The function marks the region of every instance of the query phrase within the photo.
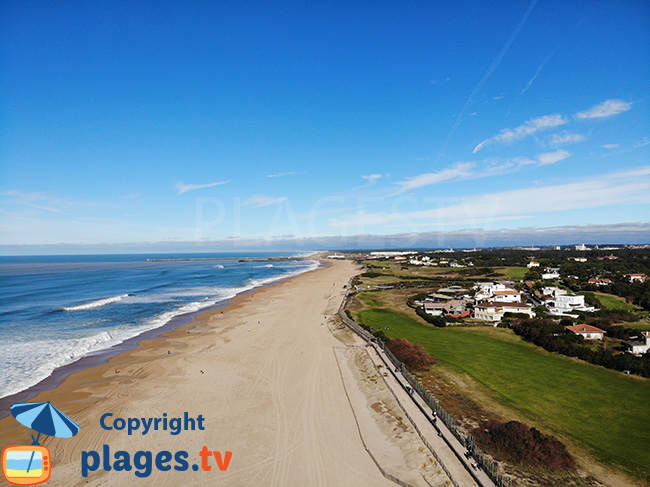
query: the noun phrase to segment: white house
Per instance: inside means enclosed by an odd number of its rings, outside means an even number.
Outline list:
[[[635,274],[627,274],[626,277],[628,277],[630,283],[638,282],[643,283],[646,281],[647,277],[645,274],[637,273]]]
[[[460,316],[465,312],[465,302],[462,300],[451,300],[443,303],[439,302],[434,303],[430,302],[425,302],[423,307],[425,312],[430,315],[435,316],[453,315]]]
[[[531,261],[527,264],[527,268],[539,267],[540,265],[540,263],[536,261]]]
[[[487,298],[489,301],[506,302],[513,303],[517,302],[517,303],[521,302],[521,292],[513,289],[506,289],[504,290],[496,291],[491,297]]]
[[[594,284],[597,286],[604,286],[612,284],[612,281],[608,278],[592,278],[588,280],[589,285],[590,284]]]
[[[557,294],[562,294],[566,293],[566,291],[560,288],[553,286],[547,286],[542,288],[542,294],[549,296],[553,296],[553,297]]]
[[[641,334],[641,339],[636,341],[630,341],[625,343],[625,347],[627,352],[637,355],[641,355],[648,352],[650,349],[650,332],[644,330]]]
[[[476,290],[475,299],[478,301],[492,296],[498,291],[504,291],[508,289],[506,285],[496,282],[483,282],[475,284],[474,288]]]
[[[558,268],[550,268],[550,267],[545,269],[545,272],[541,274],[541,278],[544,279],[556,279],[560,278],[560,269]]]
[[[577,312],[594,312],[596,309],[592,306],[585,305],[585,296],[565,292],[562,294],[556,292],[554,299],[547,301],[547,309],[550,314],[557,315],[564,315]]]
[[[603,340],[605,331],[596,327],[590,325],[584,324],[577,325],[564,327],[568,330],[576,334],[582,336],[586,340]]]
[[[494,302],[481,302],[483,303],[476,304],[474,310],[474,317],[479,320],[495,323],[499,322],[507,312],[516,313],[524,313],[531,317],[535,316],[532,305],[524,303]]]

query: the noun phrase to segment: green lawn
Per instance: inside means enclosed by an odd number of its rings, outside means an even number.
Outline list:
[[[359,320],[364,324],[383,331],[389,338],[403,337],[413,342],[422,344],[430,353],[440,359],[439,366],[446,366],[469,375],[488,389],[500,403],[515,409],[539,427],[589,451],[604,464],[623,466],[630,474],[646,479],[650,474],[650,450],[648,443],[650,432],[650,380],[630,376],[547,352],[536,346],[525,342],[508,330],[493,328],[439,328],[423,325],[407,314],[385,309],[371,309],[359,312]]]
[[[626,302],[624,298],[610,294],[599,292],[594,292],[594,294],[599,300],[604,308],[609,309],[620,309],[628,311],[633,311],[641,309],[637,307]]]
[[[522,280],[524,277],[528,270],[526,267],[502,267],[498,268],[495,268],[495,272],[503,274],[506,278],[514,280]]]
[[[641,331],[650,331],[650,322],[644,321],[646,322],[626,322],[618,324],[616,325],[623,327]]]

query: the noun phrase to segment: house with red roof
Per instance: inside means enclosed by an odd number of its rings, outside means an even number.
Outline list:
[[[628,278],[630,283],[638,282],[643,283],[645,282],[647,278],[646,274],[639,273],[636,273],[632,274],[627,274],[624,276]]]
[[[612,281],[608,278],[592,278],[588,280],[589,285],[590,284],[594,284],[598,286],[603,286],[612,284]]]
[[[564,327],[568,330],[576,334],[582,336],[586,340],[603,340],[604,338],[605,331],[591,325],[585,324],[577,324],[579,325],[568,326]]]

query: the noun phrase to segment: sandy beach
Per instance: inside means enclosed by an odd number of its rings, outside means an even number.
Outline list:
[[[51,450],[53,470],[49,485],[116,485],[341,486],[395,486],[389,475],[414,486],[452,485],[403,415],[369,360],[363,343],[338,322],[336,316],[349,279],[358,271],[350,261],[330,261],[327,266],[238,297],[223,309],[204,313],[190,323],[111,358],[106,364],[75,372],[53,390],[41,393],[31,401],[50,401],[79,424],[80,433],[72,439],[48,438],[40,442]],[[108,430],[101,427],[100,418],[108,413],[103,423],[112,427],[116,418],[183,418],[184,414],[194,419],[195,429],[172,434],[169,428],[147,431]],[[163,470],[153,464],[149,476],[139,478],[133,456],[139,451],[162,452],[187,452],[187,471]],[[4,445],[29,444],[29,431],[9,416],[0,421]],[[99,458],[107,447],[106,457],[82,478],[82,452],[97,452]],[[224,463],[227,451],[232,453],[226,470],[219,469],[215,455],[210,458],[211,471],[204,471],[200,453],[204,445]],[[104,470],[115,461],[117,451],[127,452],[133,468],[129,471]],[[202,415],[202,431],[195,422]],[[172,459],[166,467],[179,465]]]

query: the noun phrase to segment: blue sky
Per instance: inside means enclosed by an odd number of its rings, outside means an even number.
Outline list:
[[[430,235],[410,238],[411,245],[448,244],[441,235],[463,232],[475,235],[475,244],[486,243],[484,235],[508,234],[541,236],[540,229],[572,229],[556,240],[650,241],[650,5],[643,1],[535,1],[483,2],[140,2],[0,1],[0,245],[20,245],[119,245],[204,244],[236,247],[247,242],[300,246],[337,237],[351,243],[360,235]],[[631,234],[617,233],[623,224]]]

